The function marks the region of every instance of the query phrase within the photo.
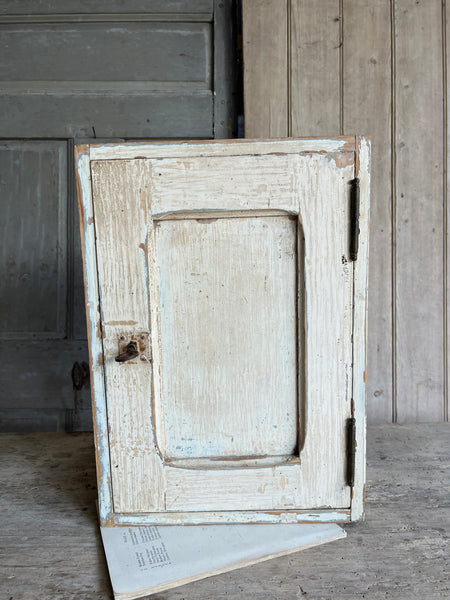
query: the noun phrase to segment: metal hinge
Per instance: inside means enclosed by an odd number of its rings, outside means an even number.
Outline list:
[[[346,468],[346,482],[348,486],[352,487],[354,486],[355,466],[356,440],[356,418],[348,418],[346,426],[346,445],[347,449],[346,456],[347,461]]]
[[[360,233],[359,224],[360,202],[360,194],[359,179],[355,178],[350,182],[351,186],[350,222],[350,247],[349,255],[352,262],[357,260],[359,241],[359,231]]]

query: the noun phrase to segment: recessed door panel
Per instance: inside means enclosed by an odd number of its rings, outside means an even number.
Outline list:
[[[155,247],[160,289],[163,386],[160,399],[162,419],[156,432],[163,457],[170,459],[210,457],[234,458],[286,455],[293,455],[298,447],[298,412],[297,305],[298,295],[297,272],[297,219],[289,216],[239,218],[239,212],[236,217],[183,219],[162,221],[155,224]]]

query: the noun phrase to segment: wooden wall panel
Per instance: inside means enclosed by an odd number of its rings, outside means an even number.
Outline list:
[[[369,361],[367,378],[368,418],[371,422],[389,422],[392,416],[392,273],[391,269],[392,257],[391,239],[392,233],[392,219],[391,202],[392,178],[390,146],[391,134],[391,3],[385,0],[344,0],[343,9],[343,74],[344,108],[343,120],[345,131],[372,136],[372,189],[370,243],[368,331],[367,344]]]
[[[250,138],[257,137],[286,137],[288,133],[289,96],[288,89],[288,16],[286,0],[248,0],[243,2],[243,31],[245,86],[246,92],[244,97],[245,123],[245,136]]]
[[[319,11],[317,0],[292,0],[291,7],[290,30],[291,30],[290,43],[291,80],[290,89],[291,117],[290,136],[321,136],[340,135],[341,130],[340,70],[341,47],[340,43],[341,29],[340,24],[339,3],[334,0],[321,0]]]
[[[448,202],[450,183],[450,176],[449,153],[448,149],[449,145],[449,135],[448,124],[450,116],[448,99],[449,93],[450,79],[447,74],[448,65],[450,64],[450,53],[448,40],[450,40],[450,13],[444,5],[443,10],[443,29],[444,63],[445,67],[443,71],[445,87],[444,92],[444,184],[444,257],[444,265],[446,281],[444,286],[445,302],[445,338],[446,348],[444,366],[446,376],[444,388],[445,395],[444,412],[444,420],[449,421],[449,384],[450,362],[449,352],[450,344],[450,329],[448,325],[450,317],[450,265],[449,254],[448,233],[450,230],[450,217],[448,209]]]
[[[396,335],[397,393],[396,412],[398,421],[437,421],[443,418],[444,365],[443,306],[443,122],[442,27],[441,1],[435,0],[419,3],[414,0],[397,0],[395,12],[395,100],[396,137],[395,141],[396,163],[396,243]]]
[[[448,418],[448,308],[447,191],[447,91],[444,86],[447,78],[446,5],[438,0],[419,2],[415,0],[326,0],[319,2],[292,0],[277,3],[288,25],[288,44],[283,62],[284,37],[275,37],[275,18],[268,2],[244,0],[244,80],[246,135],[265,137],[273,134],[269,125],[274,116],[261,108],[284,102],[279,87],[286,73],[288,95],[278,114],[287,113],[288,133],[295,136],[307,135],[360,134],[371,136],[373,143],[368,335],[368,417],[371,422],[435,421]],[[273,80],[267,76],[265,55],[275,46],[279,68],[286,68]]]

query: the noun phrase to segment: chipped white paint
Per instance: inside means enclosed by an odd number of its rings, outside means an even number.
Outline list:
[[[106,523],[112,512],[112,502],[111,475],[106,404],[106,396],[104,384],[103,359],[103,348],[100,333],[100,305],[96,263],[96,254],[93,207],[91,189],[89,149],[85,145],[76,148],[76,163],[82,252],[85,283],[85,295],[88,330],[91,390],[93,402],[93,420],[96,449],[97,471],[99,502],[99,514],[101,522]]]
[[[152,367],[150,362],[142,361],[121,364],[114,361],[119,351],[119,339],[130,331],[129,321],[135,321],[134,332],[152,331],[149,311],[148,270],[146,246],[148,234],[148,188],[151,178],[151,166],[147,160],[124,161],[118,170],[117,163],[95,161],[91,163],[97,242],[97,264],[101,298],[101,313],[104,344],[104,364],[106,383],[114,507],[115,512],[128,512],[158,510],[164,510],[164,497],[161,462],[156,452],[152,416]]]
[[[155,159],[163,157],[167,158],[213,156],[223,157],[228,156],[242,156],[256,154],[271,154],[275,153],[290,154],[296,154],[304,152],[321,152],[330,153],[354,150],[354,137],[341,137],[333,139],[323,138],[300,138],[291,140],[288,147],[285,139],[276,140],[249,140],[245,139],[221,141],[195,142],[172,142],[141,144],[130,143],[90,145],[91,160],[111,160],[144,158]]]
[[[364,508],[364,497],[366,458],[365,446],[366,442],[366,329],[367,307],[366,299],[368,280],[368,269],[369,249],[368,240],[370,197],[370,141],[365,138],[357,138],[357,154],[359,158],[355,175],[360,179],[360,234],[359,255],[355,265],[354,288],[353,329],[353,388],[354,416],[356,420],[355,486],[354,487],[351,508],[351,517],[353,521],[359,519],[363,516]]]
[[[155,401],[162,401],[163,422],[156,429],[164,428],[165,446],[161,450],[165,458],[292,455],[297,444],[298,432],[297,406],[302,390],[297,391],[297,250],[297,218],[285,217],[232,218],[162,221],[155,229],[157,262],[160,284],[161,309],[162,363],[164,372],[162,396]]]
[[[349,182],[355,175],[355,138],[328,141],[332,154],[319,151],[328,145],[323,140],[133,145],[110,146],[91,163],[98,265],[92,260],[85,265],[99,280],[114,503],[113,523],[271,522],[309,520],[348,520],[351,496],[345,481],[345,421],[351,414],[352,383],[359,396],[355,416],[362,419],[364,351],[354,350],[357,368],[352,372],[352,337],[363,342],[366,266],[353,273],[353,264],[347,261]],[[143,361],[117,365],[114,360],[120,338],[141,331],[149,331],[154,365]],[[235,356],[225,358],[219,337],[227,337],[234,322],[245,340],[228,348]],[[256,393],[262,370],[269,372],[272,365],[268,395]],[[365,166],[361,169],[362,196],[368,195],[367,152],[360,143]],[[361,453],[354,497],[362,500]],[[365,255],[367,211],[361,229],[361,263]],[[250,312],[239,303],[251,283]],[[212,308],[222,313],[222,322],[201,315]],[[279,254],[272,251],[287,226]],[[364,426],[358,427],[358,441],[363,449]],[[264,276],[271,301],[264,304]],[[228,289],[222,300],[219,289],[221,280]],[[353,322],[353,290],[358,311]],[[197,299],[204,287],[210,298]],[[244,240],[241,254],[235,250],[239,240]],[[264,240],[261,236],[264,227],[272,228]],[[273,435],[279,424],[282,440]],[[225,414],[234,412],[227,425]],[[250,375],[244,378],[237,365]],[[359,506],[353,518],[362,514]]]
[[[163,525],[187,524],[194,525],[213,523],[219,524],[242,523],[266,523],[270,524],[285,523],[324,522],[350,522],[350,510],[324,510],[314,511],[299,510],[291,511],[267,511],[263,512],[253,511],[211,512],[177,512],[155,513],[134,515],[128,514],[119,514],[114,517],[114,525],[142,525],[146,524]]]

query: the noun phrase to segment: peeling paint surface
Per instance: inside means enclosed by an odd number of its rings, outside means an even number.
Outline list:
[[[364,462],[364,337],[367,251],[368,145],[357,138],[359,156],[355,157],[355,137],[330,140],[109,145],[93,147],[78,160],[84,214],[87,300],[90,327],[94,401],[96,412],[101,519],[113,523],[287,522],[349,520],[361,516]],[[169,401],[172,387],[184,373],[175,369],[182,357],[167,351],[182,342],[186,362],[196,327],[183,339],[183,323],[192,317],[179,301],[167,312],[168,300],[176,297],[164,278],[168,274],[181,289],[192,280],[201,285],[188,293],[211,294],[201,281],[206,268],[207,276],[220,283],[221,269],[201,259],[207,248],[190,264],[187,250],[176,259],[175,249],[183,248],[176,235],[167,247],[161,243],[163,228],[195,240],[227,223],[267,223],[288,222],[295,214],[301,233],[289,253],[297,267],[294,289],[301,307],[294,310],[295,323],[284,326],[294,332],[294,375],[288,373],[297,395],[294,406],[278,413],[295,433],[294,442],[267,453],[251,432],[257,425],[248,427],[246,445],[234,453],[232,444],[247,409],[274,435],[287,439],[283,423],[272,420],[258,402],[240,401],[232,413],[239,417],[229,432],[225,426],[213,426],[214,402],[195,408],[199,399],[208,400],[209,391],[197,392],[189,387],[196,377],[205,377],[201,363],[196,364],[172,405]],[[358,168],[362,193],[361,258],[355,263],[348,261],[348,184]],[[345,482],[345,422],[352,412],[351,391],[354,395],[358,450],[353,498]],[[114,363],[121,337],[136,339],[139,332],[148,332],[152,360]],[[202,336],[205,365],[223,365],[214,346],[220,336]],[[198,445],[194,453],[186,452],[196,435],[189,432],[194,421],[200,436],[210,428],[211,447]],[[244,325],[239,328],[247,338],[255,327],[274,326],[275,316],[259,320],[256,306],[248,318],[252,322],[246,335]],[[254,378],[262,395],[268,388],[268,365],[265,373]],[[179,406],[191,402],[191,425],[187,425]],[[251,265],[243,263],[239,276],[250,281]],[[267,291],[270,279],[261,277],[261,299]],[[222,387],[234,397],[233,387],[225,382]],[[182,274],[167,265],[183,265]],[[276,386],[284,396],[282,379]],[[288,277],[282,277],[279,285],[287,285]],[[114,508],[112,512],[111,484],[114,491]],[[236,303],[236,324],[241,313]],[[96,309],[100,298],[101,316]],[[91,206],[91,188],[95,210]]]

